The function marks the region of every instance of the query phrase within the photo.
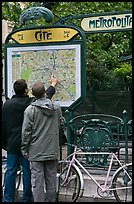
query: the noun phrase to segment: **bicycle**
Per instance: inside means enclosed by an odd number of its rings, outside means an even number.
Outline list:
[[[93,197],[108,197],[113,196],[119,202],[128,202],[132,201],[132,163],[124,164],[121,163],[121,162],[115,154],[116,153],[102,152],[83,152],[80,148],[75,145],[66,143],[68,145],[72,145],[70,146],[74,147],[74,152],[71,154],[64,160],[59,161],[58,172],[58,174],[57,172],[59,184],[58,185],[58,196],[62,193],[69,198],[70,198],[70,202],[75,202],[79,198],[77,197],[82,197],[84,192],[84,181],[82,171],[86,173],[89,177],[97,186],[97,194]],[[102,154],[109,155],[110,159],[107,172],[106,171],[106,176],[103,184],[100,184],[88,170],[80,163],[76,157],[76,156],[81,155],[98,155]],[[114,172],[110,180],[110,172],[111,172],[114,159],[118,162],[119,166],[118,170],[114,170]],[[110,182],[109,184],[109,178]]]
[[[6,156],[2,156],[2,194],[3,194],[5,186],[5,184],[4,186],[6,174],[7,166],[7,157]],[[21,167],[22,166],[18,167],[17,172],[15,184],[16,184],[15,190],[16,194],[15,192],[15,197],[17,197],[19,192],[18,193],[21,181],[22,170]]]

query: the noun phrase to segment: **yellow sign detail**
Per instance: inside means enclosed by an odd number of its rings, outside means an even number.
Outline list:
[[[17,42],[21,44],[30,43],[35,43],[52,42],[67,41],[69,40],[77,34],[78,32],[77,30],[70,28],[50,28],[46,29],[39,29],[27,30],[19,31],[13,34],[12,34],[11,38]]]

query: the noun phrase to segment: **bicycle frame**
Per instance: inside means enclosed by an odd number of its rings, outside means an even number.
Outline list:
[[[125,165],[121,163],[117,156],[113,153],[109,152],[83,152],[79,149],[76,147],[75,146],[74,152],[71,154],[66,158],[68,163],[68,169],[65,180],[64,180],[63,184],[65,183],[68,177],[71,166],[72,164],[73,166],[76,162],[76,165],[74,165],[78,168],[82,168],[83,170],[94,182],[102,191],[102,192],[106,192],[115,190],[123,189],[123,187],[121,187],[111,188],[112,182],[112,181],[118,170],[120,170],[120,168],[123,168],[124,171],[130,180],[131,180],[131,178],[127,172],[125,168]],[[111,157],[110,161],[106,175],[106,177],[104,181],[104,186],[102,187],[98,182],[91,174],[92,173],[88,172],[86,168],[80,163],[76,157],[76,155],[92,155],[90,154],[95,155],[110,155]],[[111,170],[112,169],[113,159],[116,159],[120,166],[115,172],[112,177],[110,181],[110,185],[108,185],[108,181]],[[79,172],[79,176],[80,174],[82,178],[81,185],[81,189],[84,189],[84,181],[82,176],[82,172],[80,170]],[[73,157],[71,158],[73,159],[69,160],[71,156]],[[131,187],[124,187],[126,189]]]

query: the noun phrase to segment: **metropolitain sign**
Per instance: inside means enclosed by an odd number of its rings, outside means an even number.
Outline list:
[[[104,31],[119,30],[132,29],[132,14],[130,13],[127,13],[123,14],[117,14],[105,16],[105,15],[85,18],[81,21],[81,26],[83,30],[89,32]]]

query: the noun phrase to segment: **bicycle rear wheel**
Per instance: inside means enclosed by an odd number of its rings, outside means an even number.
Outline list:
[[[80,191],[80,179],[79,175],[77,171],[74,167],[75,166],[71,166],[67,180],[66,179],[65,181],[68,170],[68,167],[66,163],[65,165],[64,161],[62,164],[60,164],[62,167],[58,173],[59,173],[59,182],[58,197],[58,201],[67,202],[75,202],[78,198]]]
[[[119,171],[118,170],[114,177],[112,182],[113,188],[121,188],[119,189],[115,189],[113,192],[115,197],[118,202],[132,202],[132,164],[126,164],[125,167],[126,172],[122,167]]]

